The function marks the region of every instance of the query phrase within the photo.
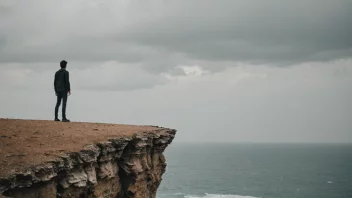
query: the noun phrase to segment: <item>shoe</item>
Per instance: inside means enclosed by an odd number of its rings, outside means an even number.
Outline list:
[[[60,121],[60,119],[56,118],[55,117],[54,121]]]
[[[65,118],[64,119],[63,117],[62,122],[69,122],[71,121]]]

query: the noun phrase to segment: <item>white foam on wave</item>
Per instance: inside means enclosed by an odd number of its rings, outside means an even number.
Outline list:
[[[185,198],[258,198],[256,197],[249,196],[235,195],[230,195],[214,194],[206,194],[203,196],[198,196],[190,195],[186,195]]]

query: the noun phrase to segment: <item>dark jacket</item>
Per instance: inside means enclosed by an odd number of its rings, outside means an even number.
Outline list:
[[[55,73],[54,86],[55,92],[67,92],[71,90],[70,88],[69,73],[66,69],[61,69]]]

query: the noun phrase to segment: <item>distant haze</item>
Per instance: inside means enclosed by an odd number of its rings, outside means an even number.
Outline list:
[[[59,1],[39,0],[0,0],[0,117],[31,119],[54,119],[55,96],[53,88],[53,77],[62,59],[67,60],[71,79],[72,96],[68,99],[67,115],[72,121],[102,122],[164,126],[179,129],[175,141],[184,142],[352,142],[352,0],[267,0],[263,1],[249,0],[152,0],[148,1],[120,0],[63,0]]]

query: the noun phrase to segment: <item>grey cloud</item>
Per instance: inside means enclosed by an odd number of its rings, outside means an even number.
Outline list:
[[[319,0],[301,1],[279,1],[275,0],[261,1],[247,1],[231,0],[211,1],[207,0],[179,1],[172,1],[168,2],[156,0],[151,4],[136,2],[129,2],[121,5],[113,1],[103,1],[93,6],[84,1],[67,11],[68,7],[52,2],[48,3],[38,0],[38,7],[21,8],[22,4],[13,4],[11,11],[7,11],[7,18],[2,20],[2,27],[6,28],[0,37],[0,62],[51,62],[62,59],[67,59],[73,61],[103,61],[116,60],[120,62],[137,63],[144,62],[143,67],[152,72],[164,72],[170,70],[178,64],[188,64],[199,61],[211,61],[215,62],[232,61],[285,65],[308,61],[323,61],[352,56],[352,39],[351,12],[352,2],[348,0],[324,1]],[[215,63],[210,71],[217,70]],[[67,0],[66,4],[73,3]]]
[[[170,15],[157,21],[139,26],[127,32],[120,40],[130,40],[147,45],[175,51],[183,52],[194,58],[210,60],[226,60],[257,61],[273,63],[282,62],[297,62],[326,60],[351,56],[352,40],[348,38],[352,33],[352,27],[349,23],[352,19],[351,11],[347,8],[352,6],[352,1],[336,1],[332,4],[326,1],[309,1],[305,3],[285,1],[272,1],[258,2],[248,1],[241,4],[237,1],[215,1],[196,1],[201,5],[209,3],[205,10],[200,6],[194,13],[183,15],[183,9],[172,12],[170,7]],[[328,56],[319,56],[320,53],[328,53]],[[195,1],[190,1],[190,8]],[[242,8],[251,8],[246,10]]]
[[[129,64],[123,64],[115,62],[108,62],[96,67],[87,68],[83,69],[75,69],[71,71],[76,72],[76,76],[77,88],[82,90],[115,91],[125,91],[132,90],[149,89],[154,87],[160,85],[166,84],[168,80],[164,77],[162,75],[152,74],[142,69],[139,65]],[[91,79],[100,79],[93,81]]]

